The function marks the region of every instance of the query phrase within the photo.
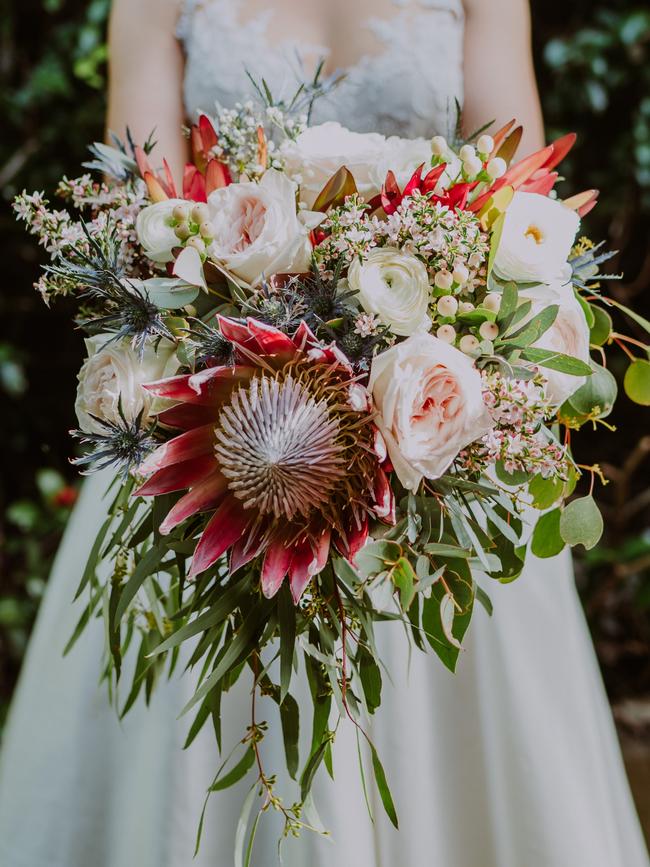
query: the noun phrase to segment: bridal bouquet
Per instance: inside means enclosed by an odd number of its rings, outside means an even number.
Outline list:
[[[321,828],[309,790],[322,764],[331,772],[335,732],[345,716],[356,726],[387,813],[397,826],[397,814],[379,756],[363,725],[380,706],[384,666],[374,638],[379,624],[395,623],[420,651],[433,651],[451,671],[457,664],[476,601],[490,611],[489,583],[516,580],[530,554],[550,558],[568,545],[595,546],[603,523],[591,494],[574,494],[581,474],[593,483],[600,469],[579,465],[571,450],[571,430],[609,415],[617,393],[605,353],[616,345],[631,359],[624,385],[634,401],[650,403],[650,364],[645,346],[614,331],[609,311],[620,304],[602,293],[598,266],[610,256],[579,234],[581,220],[595,204],[596,190],[563,199],[555,191],[558,166],[576,138],[570,134],[518,162],[513,159],[522,131],[512,122],[498,132],[452,142],[356,134],[332,122],[316,126],[266,94],[266,106],[242,105],[201,118],[189,131],[191,158],[178,189],[168,167],[153,168],[150,142],[92,146],[91,174],[62,181],[57,192],[67,207],[56,211],[40,193],[18,196],[15,209],[52,258],[37,286],[46,302],[70,295],[78,302],[77,326],[88,335],[76,406],[81,467],[119,469],[77,594],[87,601],[72,643],[92,616],[106,620],[107,680],[116,687],[127,648],[139,642],[130,689],[119,703],[122,714],[177,661],[195,671],[196,691],[186,710],[195,710],[187,743],[211,720],[221,749],[221,704],[240,679],[253,693],[251,720],[214,780],[211,791],[227,788],[251,772],[251,785],[237,837],[241,853],[252,809],[281,811],[287,834]],[[282,727],[288,774],[299,786],[291,804],[277,792],[276,776],[264,766],[264,737],[269,725]],[[312,712],[292,694],[297,672],[307,673]],[[278,721],[257,718],[255,694],[277,705]],[[650,324],[625,307],[622,311],[650,331]]]

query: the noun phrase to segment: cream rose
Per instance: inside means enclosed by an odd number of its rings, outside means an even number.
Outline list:
[[[571,356],[588,364],[590,359],[590,333],[583,310],[575,295],[571,284],[563,284],[557,281],[548,286],[542,285],[520,292],[520,299],[528,299],[533,302],[529,319],[551,305],[558,305],[559,309],[555,320],[551,326],[534,345],[538,347]],[[540,369],[547,380],[547,395],[555,406],[559,406],[585,383],[586,377],[570,375],[544,367]]]
[[[179,199],[168,199],[145,207],[138,215],[136,222],[136,234],[146,256],[153,261],[159,263],[165,263],[173,260],[172,248],[180,246],[180,242],[171,223],[173,209],[178,205],[186,205],[186,201]]]
[[[389,456],[399,479],[408,490],[416,491],[423,477],[433,479],[440,477],[449,467],[462,448],[487,433],[495,425],[483,401],[481,378],[468,356],[430,334],[419,334],[411,337],[375,357],[372,364],[369,386],[378,413],[377,424],[386,442]]]
[[[174,373],[178,366],[172,342],[162,340],[155,351],[154,346],[148,345],[141,360],[127,340],[109,342],[113,334],[101,334],[85,340],[88,356],[78,375],[79,382],[75,407],[80,429],[89,433],[106,433],[92,415],[109,422],[118,422],[120,397],[123,412],[126,420],[133,420],[144,409],[143,419],[149,417],[153,398],[141,385]]]
[[[408,139],[392,136],[385,140],[382,150],[382,154],[377,165],[372,169],[371,176],[378,192],[384,183],[388,171],[392,171],[400,188],[403,189],[419,166],[424,164],[423,175],[429,170],[432,153],[430,141],[422,138]]]
[[[363,263],[356,259],[349,268],[348,284],[351,291],[355,292],[362,307],[367,313],[376,315],[395,335],[408,336],[418,331],[428,330],[431,323],[427,314],[430,297],[430,288],[427,270],[423,263],[413,255],[391,248],[377,248],[370,251]]]
[[[495,272],[504,279],[522,282],[549,282],[559,279],[567,269],[567,261],[580,223],[578,214],[560,202],[539,194],[517,192],[507,209],[494,264]]]
[[[318,195],[329,180],[342,166],[346,166],[353,175],[359,192],[364,199],[371,198],[379,191],[381,184],[378,180],[377,168],[385,155],[386,137],[376,133],[358,133],[350,131],[336,122],[328,122],[307,128],[296,140],[282,145],[281,154],[285,162],[285,171],[300,184],[300,198],[308,207],[312,207]]]
[[[309,212],[298,215],[295,202],[296,188],[292,181],[279,171],[269,169],[259,182],[246,182],[234,184],[212,191],[207,202],[215,237],[208,249],[208,255],[236,277],[252,286],[258,284],[264,276],[282,272],[298,272],[309,270],[311,251],[309,232],[324,216]]]

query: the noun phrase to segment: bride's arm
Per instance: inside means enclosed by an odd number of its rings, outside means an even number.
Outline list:
[[[524,126],[524,135],[517,156],[522,157],[544,145],[543,121],[532,58],[530,10],[528,0],[464,0],[466,19],[464,59],[465,88],[464,105],[464,124],[467,134],[492,119],[497,119],[496,128],[514,117]]]
[[[154,163],[161,163],[163,156],[167,159],[176,178],[180,178],[186,155],[186,144],[181,132],[184,116],[182,96],[183,62],[182,52],[175,35],[176,24],[179,11],[179,0],[114,0],[109,24],[109,75],[107,128],[123,138],[127,124],[136,141],[142,144],[155,127],[156,149]]]

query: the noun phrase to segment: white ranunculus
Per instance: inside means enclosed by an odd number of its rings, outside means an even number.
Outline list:
[[[375,315],[396,335],[409,336],[418,331],[428,330],[431,323],[427,314],[430,298],[430,289],[427,269],[421,261],[413,255],[389,247],[372,249],[362,263],[356,258],[348,270],[348,288],[357,294],[360,304],[367,313]]]
[[[433,479],[441,477],[463,448],[489,431],[495,425],[483,401],[481,377],[468,356],[430,334],[424,333],[413,336],[376,356],[373,360],[369,385],[378,414],[376,422],[385,439],[390,459],[399,479],[408,490],[416,491],[423,477]]]
[[[301,272],[309,269],[312,248],[309,239],[309,231],[323,218],[322,214],[315,215],[311,212],[297,213],[295,184],[282,173],[273,169],[266,172],[259,183],[253,181],[233,184],[213,191],[209,196],[208,205],[215,238],[208,248],[208,255],[236,277],[252,286],[258,284],[263,277],[283,272]]]
[[[536,193],[517,192],[506,211],[503,228],[494,263],[495,272],[502,278],[519,282],[535,282],[546,283],[558,279],[564,272],[580,221],[578,214],[558,201]]]
[[[147,206],[139,213],[136,222],[136,234],[146,256],[153,261],[159,263],[165,263],[173,260],[172,248],[181,246],[171,223],[173,209],[178,205],[186,205],[186,201],[179,199],[168,199]]]
[[[392,171],[400,188],[403,189],[409,181],[418,167],[424,164],[423,177],[429,171],[432,153],[430,141],[422,138],[410,139],[401,138],[397,136],[391,136],[385,140],[379,162],[372,170],[372,177],[377,191],[381,190],[386,178],[388,171]]]
[[[171,341],[161,340],[156,350],[152,345],[147,345],[142,360],[132,348],[129,341],[123,340],[110,342],[112,334],[101,334],[85,340],[88,356],[78,375],[79,382],[75,407],[80,429],[90,433],[106,433],[92,415],[109,422],[118,422],[120,397],[123,414],[127,420],[134,420],[143,409],[143,421],[149,416],[153,398],[141,385],[174,374],[179,365]]]
[[[327,122],[306,129],[295,141],[289,141],[280,148],[287,174],[300,183],[300,198],[308,207],[312,207],[318,195],[333,175],[343,166],[347,167],[353,175],[360,195],[365,199],[369,199],[379,191],[381,184],[377,182],[377,169],[385,155],[386,147],[386,137],[376,133],[355,133],[335,122]]]
[[[542,285],[520,292],[520,299],[533,301],[529,319],[552,305],[558,305],[559,309],[555,321],[533,346],[572,356],[588,364],[590,359],[590,332],[583,310],[575,295],[572,285],[557,281],[549,285]],[[541,371],[547,380],[547,395],[555,406],[559,406],[585,383],[586,377],[576,376],[542,367]]]

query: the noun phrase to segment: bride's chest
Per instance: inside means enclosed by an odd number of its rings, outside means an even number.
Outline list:
[[[276,97],[290,97],[300,82],[310,79],[320,59],[325,60],[325,71],[339,70],[345,73],[344,81],[331,96],[317,102],[314,120],[337,119],[354,129],[418,135],[445,130],[452,120],[454,98],[462,99],[462,45],[463,27],[462,0],[329,0],[325,3],[314,0],[276,0],[272,5],[258,0],[187,0],[179,31],[186,50],[185,103],[190,115],[199,109],[210,111],[216,100],[227,107],[251,94],[247,73],[259,81],[263,77]]]

